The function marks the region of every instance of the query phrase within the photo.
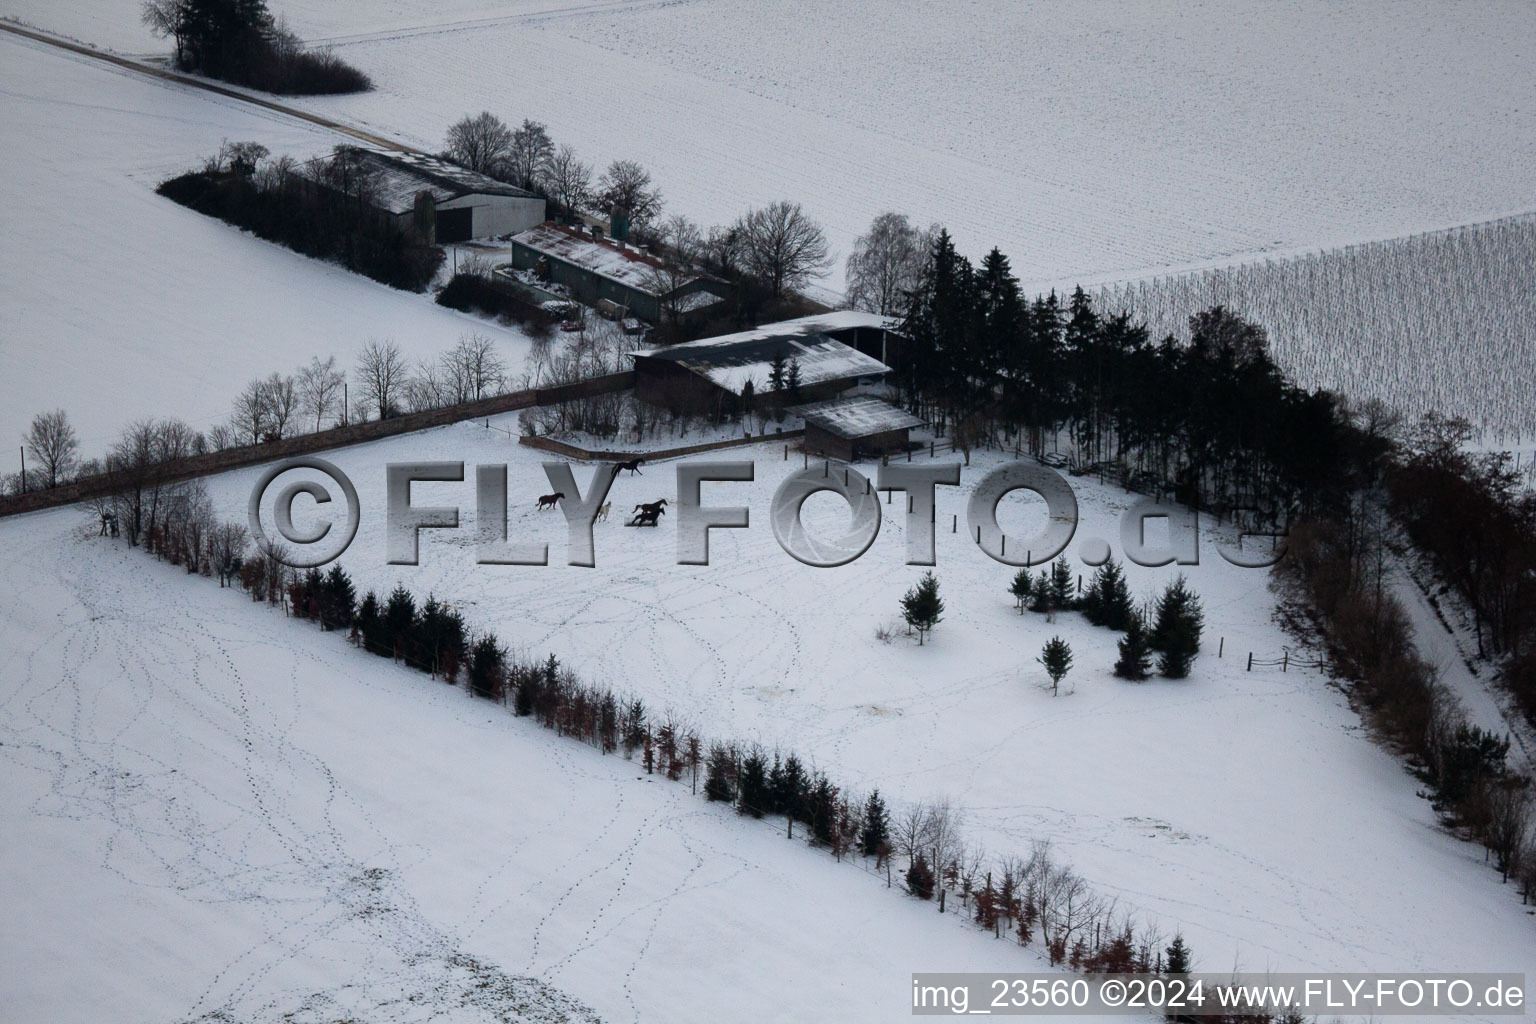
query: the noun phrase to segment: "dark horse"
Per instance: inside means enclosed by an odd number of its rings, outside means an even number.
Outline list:
[[[542,510],[546,508],[554,508],[558,502],[566,496],[562,492],[555,492],[557,493],[540,496],[538,499],[537,509]]]
[[[664,506],[668,503],[664,498],[656,502],[647,504],[643,503],[635,506],[634,515],[628,525],[635,526],[656,526],[661,515],[665,514]]]
[[[644,461],[643,457],[638,457],[632,460],[615,463],[613,471],[615,478],[621,470],[627,470],[634,474],[639,472],[639,467]]]
[[[654,516],[664,514],[664,507],[668,504],[667,500],[664,498],[652,503],[645,503],[637,504],[634,508],[634,512]]]
[[[654,512],[648,511],[642,511],[635,515],[628,525],[633,526],[657,526],[659,517],[666,510],[657,508]]]

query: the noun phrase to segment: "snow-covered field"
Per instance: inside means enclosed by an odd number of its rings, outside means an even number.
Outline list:
[[[519,370],[528,345],[525,337],[252,237],[153,194],[158,181],[197,166],[226,139],[260,139],[275,153],[306,155],[329,150],[340,136],[228,99],[112,68],[7,34],[0,36],[0,179],[16,199],[0,251],[0,280],[6,308],[0,331],[0,434],[6,441],[3,471],[17,471],[15,443],[34,413],[63,406],[75,423],[87,456],[100,456],[124,425],[141,416],[180,416],[202,431],[228,418],[235,395],[252,377],[291,372],[314,356],[335,355],[344,367],[370,338],[394,339],[411,358],[435,356],[472,330],[499,338],[502,357]]]
[[[1536,194],[1536,80],[1527,72],[1536,44],[1536,19],[1529,4],[1325,3],[1158,5],[1124,2],[1097,5],[723,0],[537,0],[375,3],[368,0],[288,0],[273,4],[307,40],[327,44],[375,77],[376,92],[299,103],[434,149],[450,121],[486,108],[509,120],[538,119],[600,168],[614,158],[637,159],[652,169],[672,208],[707,224],[727,221],[749,206],[785,197],[804,203],[842,255],[875,214],[890,208],[948,226],[965,252],[1001,246],[1025,281],[1063,282],[1409,233],[1529,209]],[[46,0],[2,0],[1,12],[129,52],[165,51],[136,21],[136,5],[105,0],[61,7]]]
[[[625,762],[570,743],[409,670],[398,669],[205,580],[191,579],[123,545],[80,534],[81,514],[70,509],[0,523],[0,897],[8,923],[0,932],[0,1014],[7,1022],[420,1022],[587,1021],[572,999],[609,1021],[895,1021],[907,1018],[912,970],[1043,970],[1036,958],[886,890],[883,879],[785,840],[772,824],[747,822]]]
[[[1067,613],[1054,623],[1016,612],[1005,588],[1013,571],[984,557],[965,536],[964,499],[994,458],[977,457],[958,490],[940,491],[937,571],[949,608],[927,646],[876,640],[875,629],[897,619],[897,599],[920,571],[905,564],[899,503],[866,555],[842,569],[809,569],[780,550],[766,519],[773,490],[799,462],[771,445],[722,454],[756,461],[755,483],[705,485],[705,503],[749,506],[753,527],[713,532],[710,567],[678,567],[674,529],[632,530],[615,522],[597,525],[596,569],[567,567],[564,520],[532,510],[533,497],[551,490],[539,464],[543,457],[477,425],[462,425],[335,453],[361,494],[364,525],[342,561],[363,585],[385,591],[397,582],[451,601],[472,621],[533,658],[553,652],[593,680],[641,694],[653,708],[677,710],[711,733],[791,746],[852,786],[877,786],[905,801],[947,797],[966,808],[968,831],[994,853],[1025,852],[1033,839],[1049,839],[1100,887],[1167,928],[1183,927],[1211,968],[1355,968],[1528,960],[1530,921],[1473,849],[1441,834],[1410,776],[1361,732],[1356,717],[1317,673],[1245,670],[1246,654],[1276,658],[1288,640],[1270,621],[1273,604],[1265,572],[1230,567],[1215,554],[1219,530],[1203,537],[1201,563],[1185,570],[1205,602],[1207,648],[1190,680],[1129,685],[1111,678],[1115,636]],[[510,463],[511,539],[549,542],[549,567],[477,566],[473,556],[474,484],[417,484],[416,504],[460,506],[463,530],[423,533],[419,567],[384,564],[383,463],[430,459]],[[1074,477],[1083,523],[1067,555],[1095,535],[1119,548],[1118,516],[1130,499],[1117,489]],[[672,466],[657,463],[614,484],[614,511],[675,494]],[[1076,656],[1069,695],[1051,698],[1034,657],[1054,633],[1070,641]],[[220,477],[212,490],[225,515],[242,515],[255,472]],[[830,535],[846,518],[837,500],[823,494],[807,502],[808,523]],[[1151,597],[1172,570],[1130,567],[1136,596]],[[1039,527],[1021,498],[1001,518],[1016,538]]]

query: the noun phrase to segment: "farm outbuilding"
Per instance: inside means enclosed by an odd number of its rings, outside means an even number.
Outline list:
[[[450,162],[423,154],[348,147],[344,151],[353,158],[355,171],[367,177],[364,192],[376,212],[431,245],[514,234],[544,221],[545,200],[531,193]],[[328,156],[299,165],[297,173],[311,185],[327,188],[325,171],[333,159]]]
[[[655,324],[665,316],[685,319],[698,314],[720,302],[727,286],[707,275],[675,267],[634,246],[602,236],[600,227],[570,227],[550,222],[523,231],[512,239],[512,268],[532,271],[542,280],[562,285],[577,299],[591,306],[610,302],[616,309],[615,319],[633,317]]]
[[[804,450],[844,461],[853,461],[859,457],[903,451],[908,447],[910,429],[922,425],[922,420],[873,396],[857,395],[796,407],[790,410],[805,421]]]
[[[862,383],[880,381],[891,369],[883,362],[853,346],[859,332],[888,330],[886,319],[862,313],[844,311],[765,325],[754,329],[633,354],[636,373],[636,393],[641,399],[679,411],[710,414],[740,413],[749,382],[755,400],[766,400],[776,359],[799,367],[799,401],[828,399]]]

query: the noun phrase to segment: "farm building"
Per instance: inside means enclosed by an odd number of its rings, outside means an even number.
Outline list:
[[[531,193],[444,160],[422,154],[394,152],[347,146],[344,151],[354,159],[357,170],[369,178],[366,191],[376,212],[431,244],[514,234],[544,221],[546,201]],[[325,173],[333,158],[325,157],[299,165],[296,173],[312,185],[327,188]]]
[[[856,342],[879,348],[879,335],[889,331],[890,323],[884,318],[858,312],[844,311],[760,326],[752,330],[634,353],[637,395],[644,400],[680,411],[725,414],[741,411],[744,390],[750,381],[752,393],[759,399],[768,394],[776,358],[787,368],[792,361],[799,369],[799,401],[831,398],[863,382],[884,377],[891,370],[884,362],[856,347]]]
[[[726,286],[706,275],[669,266],[637,247],[601,237],[601,229],[568,227],[550,222],[526,230],[512,238],[512,268],[533,271],[541,279],[565,286],[574,297],[589,305],[612,302],[620,317],[633,317],[656,324],[664,315],[685,318],[719,303]]]
[[[924,423],[920,419],[871,395],[855,395],[797,407],[790,410],[805,421],[804,450],[844,461],[852,461],[861,456],[883,454],[905,450],[909,440],[909,430]]]

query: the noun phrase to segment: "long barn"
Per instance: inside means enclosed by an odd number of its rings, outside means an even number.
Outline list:
[[[544,221],[546,200],[533,194],[445,160],[423,154],[391,152],[360,147],[340,147],[351,162],[351,170],[365,176],[363,192],[369,204],[380,215],[431,245],[516,234]],[[311,184],[326,189],[335,156],[327,156],[301,164],[296,172]]]

